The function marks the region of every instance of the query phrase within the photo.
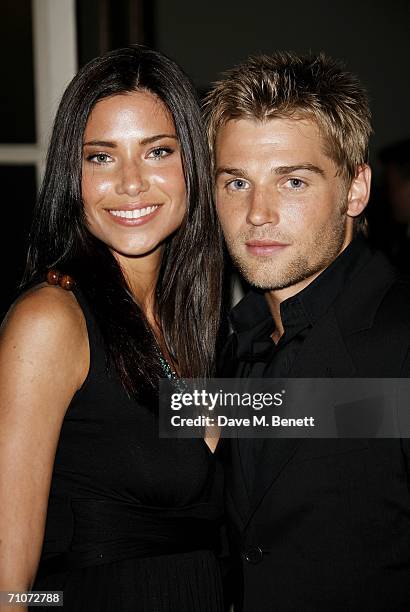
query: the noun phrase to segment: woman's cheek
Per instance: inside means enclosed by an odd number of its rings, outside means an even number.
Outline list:
[[[153,171],[151,175],[151,180],[158,185],[164,186],[170,189],[174,190],[178,190],[185,189],[185,179],[181,163],[178,160],[178,163],[174,163],[167,165],[164,164],[161,170]]]
[[[85,204],[93,205],[98,205],[103,198],[113,189],[113,183],[112,179],[104,178],[98,179],[94,176],[85,176],[83,180],[83,187],[82,191],[83,195],[83,200]]]

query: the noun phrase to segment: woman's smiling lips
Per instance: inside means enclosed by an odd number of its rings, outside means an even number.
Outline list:
[[[138,226],[147,223],[154,217],[159,210],[161,206],[160,204],[151,204],[137,205],[131,205],[109,209],[107,211],[113,221],[118,224],[128,227],[133,226]]]
[[[245,243],[248,252],[253,255],[260,256],[267,256],[275,254],[282,251],[285,247],[289,246],[288,244],[280,243],[279,242],[267,239],[268,240],[250,240]]]

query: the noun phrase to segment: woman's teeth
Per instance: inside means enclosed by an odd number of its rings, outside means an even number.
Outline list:
[[[140,209],[128,210],[109,210],[109,213],[114,216],[123,218],[132,219],[137,219],[141,217],[145,216],[151,213],[158,208],[158,204],[153,206],[151,206],[144,208]]]

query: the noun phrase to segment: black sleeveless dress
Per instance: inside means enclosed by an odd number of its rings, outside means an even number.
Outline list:
[[[217,612],[223,610],[221,579],[217,557],[218,531],[222,515],[222,476],[220,464],[202,439],[159,439],[156,411],[128,398],[115,374],[107,374],[104,346],[95,321],[79,290],[74,291],[86,319],[90,348],[90,369],[86,380],[71,402],[63,422],[54,465],[41,561],[33,590],[61,590],[64,594],[64,610],[76,612]]]

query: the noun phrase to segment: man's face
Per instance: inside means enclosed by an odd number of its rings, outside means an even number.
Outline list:
[[[306,284],[331,263],[352,239],[352,219],[346,215],[348,195],[346,183],[337,173],[336,164],[324,153],[324,144],[316,124],[309,120],[293,119],[269,119],[264,121],[242,119],[228,121],[219,131],[216,142],[216,202],[219,216],[231,256],[244,276],[251,284],[266,290],[276,290],[300,284]]]

